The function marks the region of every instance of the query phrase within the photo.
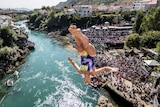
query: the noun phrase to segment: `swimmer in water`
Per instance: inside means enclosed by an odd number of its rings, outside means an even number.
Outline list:
[[[96,69],[94,61],[96,55],[96,51],[94,46],[90,43],[89,42],[88,37],[83,34],[79,28],[78,29],[76,25],[70,25],[70,27],[68,29],[69,31],[72,35],[75,40],[77,46],[77,50],[79,54],[81,57],[81,63],[80,67],[73,61],[71,57],[68,57],[69,62],[70,62],[79,74],[83,74],[84,76],[84,82],[86,83],[90,83],[91,79],[90,76],[94,76],[100,74],[102,72],[110,71],[113,72],[118,72],[119,69],[117,68],[108,67],[104,67],[97,69]]]

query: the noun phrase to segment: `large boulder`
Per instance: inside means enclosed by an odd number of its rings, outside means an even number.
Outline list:
[[[35,48],[35,44],[33,42],[29,41],[28,40],[27,45],[26,47],[30,50],[34,50]]]
[[[100,96],[98,100],[98,105],[97,103],[96,107],[113,107],[112,103],[111,103],[107,100],[109,99],[104,96]]]

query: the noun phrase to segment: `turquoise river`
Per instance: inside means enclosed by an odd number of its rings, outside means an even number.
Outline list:
[[[37,31],[33,31],[28,29],[23,21],[20,21],[19,24],[26,29],[27,32],[29,32],[29,40],[35,43],[35,50],[30,53],[27,57],[25,63],[18,68],[19,73],[20,71],[20,76],[15,82],[14,86],[8,89],[9,93],[4,96],[0,103],[0,107],[94,107],[97,103],[99,96],[103,94],[105,90],[101,89],[97,90],[88,85],[86,85],[83,81],[83,77],[77,73],[73,67],[70,64],[67,59],[68,56],[71,56],[78,64],[79,58],[79,57],[77,53],[66,48],[61,45],[58,41],[51,39],[47,36],[47,34]],[[109,97],[109,94],[106,94],[107,97]]]

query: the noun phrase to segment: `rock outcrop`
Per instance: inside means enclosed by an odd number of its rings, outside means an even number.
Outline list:
[[[98,100],[98,105],[97,103],[96,107],[113,107],[112,103],[111,103],[107,100],[109,99],[104,96],[100,96]]]
[[[35,45],[35,44],[28,40],[28,37],[26,36],[27,37],[19,38],[18,39],[15,43],[16,44],[18,48],[14,48],[12,49],[13,51],[12,53],[5,55],[5,54],[0,56],[0,79],[7,73],[9,73],[15,69],[17,67],[25,62],[25,58],[24,56],[30,53],[30,50],[33,50]]]

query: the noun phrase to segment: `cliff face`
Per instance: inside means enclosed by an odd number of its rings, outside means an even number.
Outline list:
[[[93,5],[91,4],[98,5],[102,4],[107,5],[113,3],[117,4],[124,3],[131,3],[136,0],[68,0],[65,2],[60,2],[57,6],[56,4],[56,8],[61,8],[66,6],[69,7],[67,6],[78,5]]]
[[[60,8],[67,6],[78,5],[86,5],[97,4],[98,5],[104,3],[102,4],[107,4],[116,2],[118,0],[97,0],[99,1],[95,0],[68,0],[65,2],[61,2],[55,7]]]
[[[33,50],[34,48],[34,43],[32,43],[32,42],[28,40],[28,36],[27,35],[25,36],[24,34],[24,37],[18,37],[16,42],[15,40],[15,46],[13,47],[6,47],[8,46],[3,47],[3,49],[4,51],[11,50],[13,51],[8,54],[5,54],[1,53],[0,58],[0,79],[2,79],[5,74],[8,73],[12,72],[14,69],[25,62],[25,58],[24,56],[28,54],[29,54],[30,50]],[[2,49],[1,47],[0,49]]]

